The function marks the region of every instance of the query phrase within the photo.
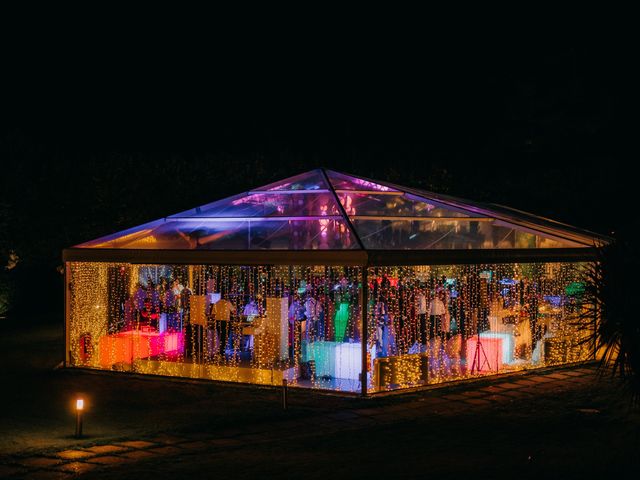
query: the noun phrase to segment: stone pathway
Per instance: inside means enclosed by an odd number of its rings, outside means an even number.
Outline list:
[[[596,369],[592,366],[587,366],[540,373],[532,373],[429,390],[391,399],[385,405],[343,410],[305,418],[258,425],[254,427],[182,436],[170,434],[162,434],[151,437],[100,445],[91,444],[71,450],[43,452],[37,455],[21,456],[16,455],[0,459],[0,478],[49,479],[71,478],[93,471],[127,465],[129,463],[176,455],[192,455],[237,448],[259,443],[366,427],[373,424],[391,423],[432,415],[454,415],[468,411],[495,408],[547,395],[554,395],[574,389],[587,386],[596,379]]]

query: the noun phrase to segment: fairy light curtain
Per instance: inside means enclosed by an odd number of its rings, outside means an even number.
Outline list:
[[[368,273],[368,346],[376,352],[369,364],[368,388],[373,391],[388,390],[448,381],[481,375],[504,373],[530,368],[576,362],[593,358],[593,348],[587,341],[591,323],[579,316],[582,271],[584,263],[536,263],[532,264],[505,264],[405,267],[371,267]]]
[[[361,327],[362,269],[358,267],[306,266],[230,266],[200,265],[184,266],[119,264],[72,262],[69,266],[71,292],[69,333],[71,338],[70,359],[72,365],[144,373],[279,385],[287,378],[290,385],[355,392],[361,390]]]

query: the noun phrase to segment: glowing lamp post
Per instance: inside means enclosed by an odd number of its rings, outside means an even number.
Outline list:
[[[75,437],[79,439],[82,435],[83,417],[84,404],[84,400],[80,398],[76,400],[76,424]]]

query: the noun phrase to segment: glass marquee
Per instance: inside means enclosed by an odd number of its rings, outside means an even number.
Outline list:
[[[475,202],[324,169],[316,169],[64,250],[65,274],[65,366],[278,386],[282,385],[354,393],[363,395],[577,362],[593,358],[594,351],[584,339],[595,320],[585,317],[576,322],[586,263],[597,259],[595,245],[605,237],[502,206]]]

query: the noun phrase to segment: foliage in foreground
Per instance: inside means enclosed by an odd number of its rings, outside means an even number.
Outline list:
[[[629,387],[633,403],[638,405],[640,401],[640,323],[636,304],[638,295],[637,286],[637,277],[640,270],[640,259],[637,249],[623,242],[616,243],[598,248],[598,261],[591,264],[584,273],[585,292],[583,296],[581,317],[598,318],[600,319],[589,340],[595,346],[600,358],[600,367],[602,372],[608,372],[618,377]]]

